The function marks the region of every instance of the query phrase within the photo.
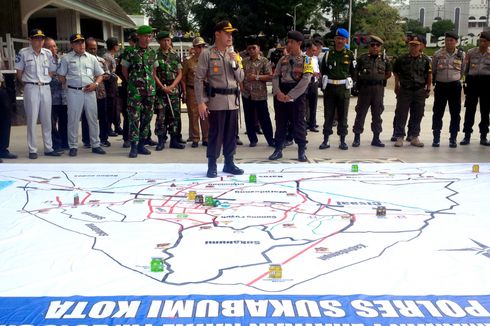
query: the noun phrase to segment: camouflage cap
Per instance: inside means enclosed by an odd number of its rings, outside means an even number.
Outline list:
[[[137,34],[140,35],[150,34],[153,33],[153,28],[151,26],[145,25],[140,25],[136,31]]]

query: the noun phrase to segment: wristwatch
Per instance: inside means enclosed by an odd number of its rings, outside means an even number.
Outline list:
[[[99,83],[97,82],[95,82],[95,86],[98,87],[99,85]]]
[[[259,75],[256,75],[256,79],[255,77],[256,81],[257,81],[261,80],[259,79]]]

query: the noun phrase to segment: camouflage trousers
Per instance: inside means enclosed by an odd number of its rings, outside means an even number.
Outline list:
[[[127,106],[129,125],[129,138],[131,142],[137,142],[140,140],[146,139],[148,137],[150,129],[150,124],[152,117],[153,113],[153,109],[155,98],[154,96],[143,97],[140,101],[136,100],[132,96],[128,96],[128,102]]]
[[[157,116],[155,124],[155,134],[158,136],[165,136],[167,132],[171,135],[179,135],[181,128],[181,117],[180,98],[178,94],[172,94],[166,95],[159,92],[156,97],[155,106],[155,112]]]

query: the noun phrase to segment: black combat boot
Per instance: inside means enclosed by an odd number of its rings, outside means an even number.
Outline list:
[[[345,135],[341,135],[343,136],[340,136],[340,142],[339,149],[343,150],[347,150],[348,148],[348,146],[345,141]]]
[[[307,157],[305,153],[306,148],[306,144],[299,144],[298,147],[298,161],[301,162],[307,162]]]
[[[283,148],[282,144],[276,144],[276,147],[274,152],[267,158],[270,160],[277,160],[283,157],[282,152],[282,148]]]
[[[136,158],[138,156],[137,143],[135,142],[131,142],[130,146],[131,148],[129,153],[129,157],[132,158]]]
[[[433,133],[433,140],[432,147],[439,147],[440,145],[440,131],[436,130],[434,130]]]
[[[460,145],[466,145],[470,144],[471,133],[465,133],[464,139],[460,142]]]
[[[141,141],[138,143],[137,150],[138,154],[146,155],[150,155],[152,153],[147,149],[145,147],[145,141]]]
[[[234,164],[234,160],[233,156],[226,156],[225,159],[223,170],[223,172],[228,173],[235,175],[240,175],[244,174],[244,170],[243,170],[239,168]]]
[[[452,148],[456,148],[457,146],[457,133],[451,133],[449,140],[449,147]]]
[[[216,178],[217,176],[217,167],[216,158],[212,157],[208,157],[208,168],[206,176],[209,178]]]
[[[381,141],[379,137],[380,134],[379,133],[375,133],[373,134],[373,138],[371,144],[371,145],[377,147],[385,147],[385,144],[381,142]]]
[[[360,145],[360,135],[359,133],[355,133],[354,142],[353,140],[352,146],[355,147],[359,147]]]
[[[329,136],[328,135],[324,135],[324,139],[320,146],[319,145],[319,149],[325,149],[330,148],[329,140]]]
[[[145,145],[153,146],[157,145],[157,142],[153,141],[151,138],[151,136],[150,136],[145,140],[144,144],[145,142]]]
[[[165,141],[164,136],[158,136],[158,143],[156,147],[156,151],[160,151],[164,149],[165,145]]]
[[[178,137],[174,135],[171,135],[170,146],[170,148],[180,149],[184,149],[185,147],[185,145],[179,142]]]
[[[488,142],[487,138],[487,134],[483,134],[482,132],[480,139],[480,144],[484,146],[490,146],[490,142]]]

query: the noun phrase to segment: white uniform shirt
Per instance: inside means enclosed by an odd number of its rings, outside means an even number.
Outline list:
[[[51,80],[49,73],[56,71],[56,65],[50,50],[42,48],[39,54],[36,54],[31,46],[21,49],[16,57],[15,65],[15,69],[19,71],[23,71],[22,78],[21,78],[23,82],[44,83],[49,83]]]
[[[80,55],[73,50],[61,58],[61,63],[57,71],[59,75],[66,77],[67,82],[67,86],[80,88],[95,82],[96,78],[104,73],[96,57],[86,52]]]

